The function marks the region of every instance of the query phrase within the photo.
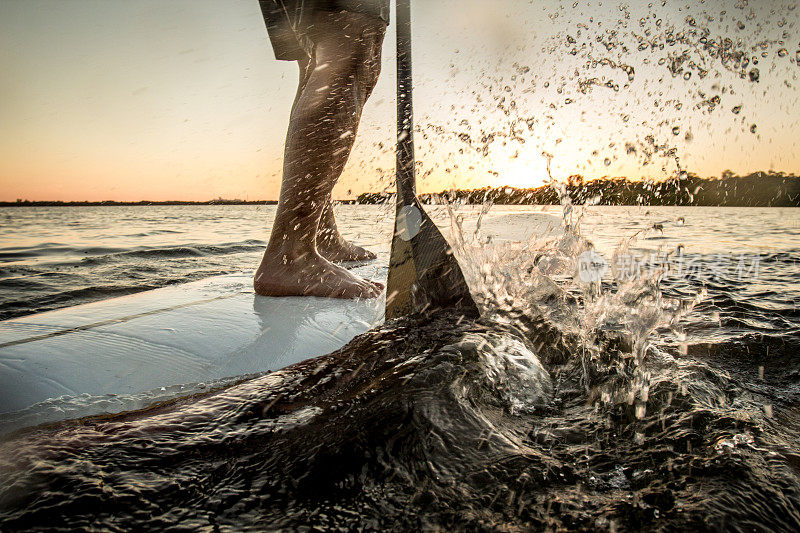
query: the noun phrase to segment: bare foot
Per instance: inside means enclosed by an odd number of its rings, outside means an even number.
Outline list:
[[[373,260],[377,257],[374,253],[351,243],[345,240],[337,232],[335,236],[319,236],[317,240],[317,249],[322,256],[328,260],[336,263],[340,262],[361,261]]]
[[[288,254],[277,254],[265,256],[255,275],[254,288],[257,294],[265,296],[311,296],[341,298],[374,298],[379,296],[384,288],[382,284],[365,280],[332,263],[317,253],[311,252],[295,256]]]

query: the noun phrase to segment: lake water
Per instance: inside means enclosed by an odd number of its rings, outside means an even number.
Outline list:
[[[112,297],[226,273],[255,270],[265,247],[274,214],[274,206],[156,206],[140,207],[15,208],[0,211],[1,230],[0,250],[0,318],[8,318]],[[360,241],[377,246],[383,244],[373,235],[375,209],[348,210],[342,222],[349,228],[348,235],[359,238],[362,232],[371,237]]]
[[[232,386],[221,392],[162,406],[152,411],[39,428],[7,437],[0,444],[0,529],[47,529],[56,515],[63,524],[81,528],[214,529],[332,528],[471,529],[798,529],[800,517],[800,210],[788,209],[590,207],[568,214],[566,231],[522,243],[490,241],[493,224],[524,226],[529,212],[562,216],[562,207],[497,207],[481,220],[482,233],[474,233],[480,208],[461,208],[465,231],[457,253],[485,316],[474,323],[443,314],[424,321],[406,320],[380,327],[332,356]],[[9,318],[225,273],[254,270],[263,251],[274,208],[246,206],[11,208],[0,211],[0,314]],[[340,206],[337,213],[345,236],[378,252],[380,265],[386,263],[393,211],[382,206]],[[432,208],[444,228],[450,224],[445,208]]]
[[[53,207],[9,208],[0,210],[0,320],[227,273],[255,270],[265,247],[274,214],[274,206],[138,206],[134,207]],[[584,209],[583,233],[607,254],[625,239],[658,223],[664,225],[664,231],[644,238],[640,244],[644,250],[668,249],[683,243],[687,254],[695,254],[717,262],[735,260],[744,253],[748,260],[760,255],[768,272],[775,266],[775,258],[800,251],[800,213],[793,209],[589,207]],[[393,221],[392,210],[379,206],[338,206],[340,225],[345,236],[377,252],[387,252]],[[762,275],[757,286],[767,292],[761,298],[778,298],[789,307],[799,300],[796,280]],[[561,216],[561,207],[521,207],[495,206],[492,215],[526,212],[541,212]],[[779,262],[788,274],[796,273],[791,262]],[[734,290],[761,293],[748,283]],[[448,226],[441,208],[434,208],[438,220]],[[467,208],[468,217],[476,218],[478,208]]]

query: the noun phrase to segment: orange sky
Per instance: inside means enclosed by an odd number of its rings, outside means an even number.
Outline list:
[[[566,3],[513,0],[416,0],[414,16],[417,139],[421,191],[489,185],[539,186],[547,179],[545,153],[552,155],[552,173],[557,180],[570,174],[669,177],[681,167],[708,177],[728,168],[740,173],[769,169],[800,172],[797,42],[798,9],[789,10],[790,2],[763,2],[737,10],[730,2],[681,3],[670,0],[654,8],[597,2]],[[296,65],[274,60],[256,1],[29,0],[0,3],[0,128],[0,200],[205,200],[213,198],[273,199],[278,196],[283,139],[296,83]],[[383,76],[365,112],[355,152],[334,194],[339,198],[391,186],[394,161],[394,41],[391,30],[385,45]],[[690,35],[707,27],[709,40],[728,37],[751,59],[758,60],[759,82],[743,78]],[[685,42],[669,46],[667,29],[688,35]],[[496,134],[484,154],[480,138],[488,133]],[[621,65],[631,65],[636,73],[631,81]],[[639,51],[640,38],[656,46]],[[665,147],[649,159],[653,146]],[[721,100],[709,110],[714,95]]]

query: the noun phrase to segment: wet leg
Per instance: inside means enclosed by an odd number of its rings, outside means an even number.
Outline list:
[[[314,29],[315,57],[306,68],[291,115],[285,150],[283,180],[277,213],[267,250],[255,275],[254,286],[258,294],[275,296],[306,295],[347,298],[374,297],[381,293],[382,285],[369,282],[332,263],[320,254],[317,248],[317,238],[320,221],[334,186],[343,169],[352,146],[363,106],[374,83],[369,78],[365,59],[379,49],[385,28],[382,22],[365,15],[343,12],[334,14],[327,13],[315,19]]]

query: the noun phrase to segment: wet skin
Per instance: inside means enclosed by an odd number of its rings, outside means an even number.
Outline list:
[[[312,296],[346,298],[371,298],[379,296],[383,290],[383,284],[363,279],[334,263],[375,259],[375,254],[344,240],[336,227],[331,200],[331,192],[343,170],[352,148],[363,108],[377,81],[380,70],[380,55],[386,25],[381,20],[364,14],[345,12],[335,13],[317,12],[310,34],[315,46],[314,57],[299,61],[300,83],[291,114],[285,148],[282,189],[273,228],[265,254],[255,274],[254,287],[257,293],[266,296]]]

